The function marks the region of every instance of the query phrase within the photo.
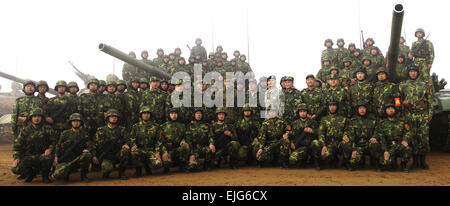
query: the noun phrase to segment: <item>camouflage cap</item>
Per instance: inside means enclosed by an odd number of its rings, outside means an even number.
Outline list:
[[[141,53],[141,55],[145,53],[148,54],[148,51],[147,50],[143,50]]]
[[[43,116],[44,116],[44,112],[42,108],[36,107],[34,107],[31,111],[29,115],[30,119],[32,116],[38,116],[36,115]]]
[[[298,113],[301,109],[302,110],[308,111],[308,108],[306,104],[304,103],[300,103],[300,105],[299,103],[297,107],[298,109]]]
[[[294,81],[294,77],[290,76],[285,76],[285,80],[283,81]]]
[[[108,81],[106,84],[106,86],[110,86],[110,85],[114,86],[118,86],[117,85],[115,81]]]
[[[67,85],[66,81],[62,80],[58,80],[60,81],[57,81],[55,86],[54,89],[55,90],[56,90],[58,89],[56,88],[60,86],[67,87]]]
[[[176,112],[175,113],[179,114],[179,110],[176,108],[171,108],[168,110],[168,114],[172,113]]]
[[[336,74],[330,74],[329,78],[330,80],[333,79],[338,79],[338,75]]]
[[[370,60],[368,61],[372,62],[371,57],[366,55],[364,57],[363,55],[362,61],[366,60]]]
[[[357,109],[362,106],[366,107],[367,109],[367,104],[363,102],[359,102],[359,104],[358,102],[355,108]]]
[[[337,70],[338,74],[339,72],[339,68],[335,66],[332,66],[330,69],[330,74],[332,70]]]
[[[372,41],[374,45],[375,43],[375,42],[373,38],[367,38],[365,42],[366,44],[368,41]]]
[[[139,114],[146,113],[144,112],[151,113],[152,113],[152,111],[150,107],[151,106],[142,106],[140,109]]]
[[[153,76],[150,78],[150,82],[157,82],[161,80],[158,78],[159,77]]]
[[[215,56],[215,53],[214,52],[210,52],[208,56]]]
[[[139,83],[147,83],[148,85],[148,81],[147,78],[143,77],[139,79]]]
[[[357,72],[362,72],[366,74],[367,74],[367,72],[365,68],[364,67],[360,67],[356,69],[355,74],[359,73]]]
[[[69,120],[70,121],[82,121],[82,119],[81,114],[77,113],[74,113],[70,115]]]
[[[306,79],[311,78],[315,79],[315,76],[312,74],[308,74],[306,77]]]
[[[394,104],[390,103],[386,104],[383,106],[383,111],[385,112],[387,108],[391,107],[395,109],[395,112],[397,110]]]
[[[201,38],[196,38],[195,43],[198,41],[202,41]]]
[[[344,57],[343,60],[344,63],[347,62],[353,63],[352,62],[350,57]]]
[[[422,32],[423,34],[423,36],[425,36],[425,32],[423,28],[418,28],[417,30],[416,28],[415,35],[416,37],[418,32]]]
[[[342,42],[345,44],[345,42],[343,38],[339,38],[338,40],[337,38],[337,43]]]
[[[115,109],[110,109],[106,112],[105,119],[107,119],[111,116],[115,116],[119,117],[119,112]]]
[[[72,81],[68,83],[67,86],[69,88],[74,87],[79,88],[77,83],[73,81]]]
[[[352,46],[356,48],[356,47],[355,43],[351,43],[347,46],[349,47],[353,47]]]
[[[326,61],[330,61],[331,63],[331,59],[327,56],[326,56],[322,59],[322,63]]]
[[[116,82],[117,86],[122,85],[124,85],[126,89],[127,86],[125,81],[123,80],[119,80],[117,81]]]
[[[327,42],[331,42],[331,46],[335,45],[334,44],[332,40],[333,39],[326,39],[324,43],[324,45],[325,47]]]
[[[242,111],[252,111],[253,113],[253,110],[248,103],[246,103],[243,108]]]
[[[47,82],[43,80],[41,80],[37,82],[36,87],[42,86],[46,86],[47,88],[47,92],[49,88],[49,87]]]
[[[91,78],[88,82],[87,86],[88,88],[90,84],[94,84],[99,85],[99,83],[98,79],[94,78],[92,80]]]
[[[379,67],[376,72],[377,75],[382,72],[386,73],[387,74],[388,74],[387,69],[384,67]]]
[[[135,77],[132,77],[130,80],[130,85],[132,82],[136,82],[139,83],[139,79]]]
[[[106,81],[104,80],[99,80],[99,84],[97,85],[102,86],[106,86]]]
[[[26,81],[23,85],[23,91],[26,85],[34,85],[32,86],[36,88],[36,86],[35,82],[34,82],[30,80]]]
[[[338,106],[339,105],[339,101],[334,99],[333,99],[329,101],[328,100],[327,106],[332,105],[334,105]]]
[[[224,108],[222,107],[218,107],[216,110],[215,115],[216,113],[216,115],[220,113],[224,113],[227,114]]]

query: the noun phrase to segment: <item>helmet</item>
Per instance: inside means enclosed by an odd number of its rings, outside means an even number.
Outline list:
[[[246,55],[245,54],[241,54],[240,57],[241,59],[241,57],[245,57],[246,59]]]
[[[397,110],[394,104],[390,103],[389,103],[383,106],[383,111],[386,115],[386,109],[390,107],[394,108],[396,113],[397,113]]]
[[[330,61],[331,64],[331,59],[327,56],[322,59],[322,63],[325,61]]]
[[[359,102],[359,104],[358,102],[355,108],[357,109],[362,106],[366,107],[367,109],[367,104],[363,102]]]
[[[27,85],[31,85],[29,84],[33,85],[34,88],[36,88],[36,85],[33,81],[30,80],[26,81],[23,85],[23,89],[22,90],[25,94],[25,86]]]
[[[297,113],[301,110],[309,111],[308,110],[308,108],[306,104],[304,103],[300,103],[299,105],[298,103],[298,108]]]
[[[152,113],[152,111],[150,107],[151,106],[142,106],[140,109],[139,114],[146,113],[144,112]]]
[[[131,53],[130,51],[128,55],[130,55],[128,56],[132,55],[136,56],[135,52],[131,51]]]
[[[347,62],[353,63],[352,62],[350,57],[344,57],[343,60],[344,63]]]
[[[382,72],[386,73],[387,74],[388,74],[387,69],[384,67],[379,67],[376,72],[376,76],[377,75]]]
[[[217,49],[218,48],[222,48],[222,49],[224,48],[220,45],[219,45],[215,48]]]
[[[99,81],[95,78],[91,79],[88,81],[87,87],[89,87],[90,84],[94,84],[99,85]]]
[[[216,110],[215,114],[217,115],[217,114],[221,113],[225,113],[225,116],[227,114],[224,108],[222,107],[218,107]]]
[[[418,67],[414,65],[410,65],[412,66],[408,67],[407,72],[409,77],[409,71],[414,70],[418,72],[418,74],[420,74],[419,67]]]
[[[43,80],[41,80],[37,82],[36,87],[42,86],[46,86],[47,88],[47,92],[49,89],[49,87],[47,82]]]
[[[143,77],[139,79],[139,83],[147,83],[148,85],[148,81],[147,78]]]
[[[327,106],[334,105],[338,106],[339,104],[339,102],[337,100],[334,99],[330,100],[327,104]]]
[[[235,53],[239,53],[240,55],[240,51],[238,50],[236,50],[232,53],[234,54]]]
[[[291,76],[285,76],[285,81],[294,81],[294,78]]]
[[[161,48],[158,48],[157,51],[157,53],[160,51],[164,52],[165,51]]]
[[[141,57],[144,55],[142,54],[147,54],[148,56],[148,51],[147,50],[143,50],[141,53]]]
[[[119,112],[115,109],[110,109],[106,112],[105,119],[107,119],[111,116],[115,116],[119,117]]]
[[[253,111],[249,104],[247,103],[246,103],[243,108],[242,111],[252,111],[253,113]]]
[[[208,56],[215,56],[215,53],[214,52],[210,52]]]
[[[166,79],[161,79],[160,82],[163,83],[164,82],[168,84],[170,82]]]
[[[362,61],[367,60],[369,60],[371,63],[372,61],[370,57],[366,55],[367,56],[363,56]]]
[[[57,87],[60,86],[67,87],[67,85],[66,81],[62,80],[58,80],[60,81],[57,81],[56,86],[55,84],[54,90],[57,90]]]
[[[176,108],[170,108],[168,111],[168,115],[169,117],[170,113],[176,112],[175,113],[179,114],[179,110]]]
[[[70,121],[82,121],[81,114],[77,113],[74,113],[70,115],[69,120]]]
[[[315,79],[315,76],[312,74],[310,74],[306,76],[306,79],[311,78]]]
[[[116,81],[117,86],[122,85],[124,85],[126,89],[127,87],[126,82],[123,80],[120,80]]]
[[[359,73],[357,72],[362,72],[366,74],[367,76],[367,72],[365,68],[363,67],[358,67],[360,68],[356,69],[355,74]]]
[[[76,82],[72,81],[73,82],[69,82],[67,85],[68,88],[75,87],[79,89],[79,88]]]
[[[356,45],[354,43],[350,43],[348,46],[349,48],[353,46],[353,48],[354,46],[356,50]]]
[[[366,44],[368,41],[372,41],[374,45],[375,43],[375,42],[373,38],[367,38],[365,42]]]
[[[99,80],[99,84],[97,85],[102,86],[106,86],[106,81],[102,80]]]
[[[326,39],[324,43],[324,45],[325,47],[327,42],[331,42],[331,46],[335,45],[334,44],[332,40],[330,39]]]
[[[338,74],[339,72],[339,68],[334,66],[333,65],[330,69],[330,74],[332,70],[337,70]]]
[[[336,74],[330,74],[329,78],[330,80],[333,79],[338,79],[338,75]]]
[[[110,85],[114,86],[118,86],[117,85],[115,81],[108,81],[106,84],[106,86],[110,86]]]
[[[150,82],[160,81],[161,80],[157,77],[154,76],[150,78]]]
[[[257,83],[256,79],[252,79],[254,78],[250,79],[249,80],[249,84],[252,83],[258,84]]]
[[[201,38],[196,38],[195,43],[198,41],[202,41]]]
[[[415,35],[416,37],[418,32],[422,32],[425,37],[425,32],[423,28],[419,28],[415,31]]]
[[[344,46],[345,44],[345,42],[343,38],[339,38],[338,40],[337,38],[337,43],[342,42],[343,42]]]
[[[36,107],[32,109],[29,115],[30,119],[32,116],[38,116],[36,115],[43,116],[44,116],[44,112],[42,108]]]

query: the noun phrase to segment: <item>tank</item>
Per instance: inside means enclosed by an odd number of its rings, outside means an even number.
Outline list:
[[[434,90],[439,92],[433,93],[433,117],[430,126],[430,140],[431,148],[435,150],[439,150],[443,151],[450,152],[450,136],[449,138],[450,130],[450,89],[443,89],[447,83],[444,79],[439,80],[438,76],[434,72],[432,75]]]
[[[102,43],[100,44],[99,45],[99,50],[119,59],[125,62],[137,67],[137,68],[145,71],[149,73],[154,76],[156,76],[162,79],[168,79],[170,78],[170,74],[160,70],[153,66],[144,63],[136,59],[132,58],[128,55],[125,53],[111,46]]]
[[[20,78],[17,77],[0,71],[0,77],[2,77],[10,80],[16,82],[23,84],[27,81],[27,80]],[[50,88],[49,89],[48,93],[55,95],[57,95],[57,93],[54,89]],[[38,82],[34,81],[32,81],[36,83]]]
[[[403,19],[404,13],[403,5],[401,4],[397,4],[394,8],[392,18],[391,30],[390,43],[386,58],[386,65],[390,75],[389,75],[391,79],[395,79],[397,78],[395,70],[396,65],[398,56],[400,52],[400,50],[399,46],[402,28]]]

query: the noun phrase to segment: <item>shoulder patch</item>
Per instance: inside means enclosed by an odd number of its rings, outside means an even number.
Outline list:
[[[405,128],[408,132],[409,130],[409,125],[407,124],[405,124]]]
[[[291,126],[289,125],[287,125],[286,128],[288,131],[291,131]]]

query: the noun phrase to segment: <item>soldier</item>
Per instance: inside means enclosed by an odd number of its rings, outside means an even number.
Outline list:
[[[173,75],[173,73],[180,72],[185,72],[189,73],[190,72],[188,67],[185,63],[185,61],[184,57],[180,57],[178,61],[178,64],[174,67],[174,71],[173,72],[171,71],[172,72],[171,75]]]
[[[343,58],[348,57],[349,55],[349,50],[346,48],[344,48],[345,43],[344,39],[341,38],[337,40],[337,42],[338,48],[335,49],[336,55],[336,63],[335,65],[339,66],[343,64]]]
[[[226,157],[226,156],[230,155],[230,168],[235,169],[238,167],[239,155],[239,145],[237,136],[232,124],[226,124],[225,119],[227,114],[224,108],[216,108],[216,116],[217,120],[211,125],[211,135],[213,140],[210,146],[211,149],[214,154],[213,161],[213,167],[216,166],[220,168],[221,164]]]
[[[352,66],[355,68],[360,67],[362,65],[362,61],[361,57],[362,59],[361,50],[359,49],[354,49],[356,50],[351,53],[350,52],[350,57],[352,62]]]
[[[152,174],[151,169],[157,169],[162,167],[162,161],[161,157],[162,151],[162,143],[160,137],[160,129],[159,125],[151,121],[151,117],[155,112],[151,110],[150,106],[143,106],[140,110],[140,114],[141,122],[134,124],[131,130],[130,135],[131,156],[132,164],[135,168],[136,172],[132,177],[138,177],[142,176],[142,167],[144,167],[147,175]],[[163,159],[168,160],[168,155],[166,152],[163,156]]]
[[[324,43],[324,45],[326,48],[326,49],[322,51],[321,58],[321,62],[323,62],[326,58],[330,60],[330,63],[334,65],[336,62],[336,50],[333,48],[332,47],[334,44],[332,40],[330,39],[326,39]]]
[[[312,145],[312,154],[315,160],[319,160],[320,159],[329,163],[331,167],[337,167],[339,159],[338,158],[338,146],[339,142],[343,139],[344,133],[347,129],[348,125],[348,119],[342,115],[338,114],[338,108],[342,104],[335,100],[328,101],[328,115],[321,119],[319,128],[318,133],[318,140],[313,140]],[[315,162],[316,169],[320,170],[320,162]]]
[[[378,120],[380,120],[384,114],[383,108],[382,107],[387,104],[392,104],[396,98],[400,98],[400,94],[398,88],[398,86],[388,81],[388,73],[386,68],[382,67],[380,67],[377,71],[377,75],[378,81],[375,83],[373,91],[372,100],[371,102]]]
[[[69,93],[69,97],[71,100],[70,99],[71,104],[69,105],[70,107],[71,114],[75,113],[79,113],[78,108],[79,103],[80,105],[80,99],[78,95],[79,88],[77,84],[77,83],[72,81],[67,84],[67,92]]]
[[[415,37],[419,38],[418,39],[417,41],[413,42],[410,53],[408,55],[409,59],[414,60],[414,65],[418,67],[419,67],[421,76],[420,80],[425,81],[432,89],[432,83],[430,75],[430,71],[435,57],[433,44],[429,40],[425,39],[424,40],[425,34],[424,29],[420,28],[418,28],[415,33]]]
[[[391,169],[395,165],[397,161],[397,157],[401,157],[401,167],[403,172],[409,172],[407,164],[412,154],[412,149],[410,145],[411,141],[412,135],[409,129],[409,125],[395,117],[396,109],[393,104],[388,104],[384,106],[384,110],[387,116],[377,127],[375,134],[371,142],[379,142],[381,145],[381,150],[383,153],[382,163],[383,169]]]
[[[159,67],[162,63],[163,65],[163,62],[164,50],[160,48],[157,51],[157,57],[153,59],[153,65],[157,67]]]
[[[43,103],[38,97],[34,96],[36,89],[35,83],[31,81],[26,81],[23,85],[22,91],[24,92],[25,96],[17,98],[13,107],[13,111],[11,117],[11,123],[12,133],[16,139],[20,132],[26,127],[29,120],[28,118],[32,108],[43,108]]]
[[[175,62],[179,62],[178,61],[181,57],[182,52],[180,48],[176,48],[174,51],[175,58]]]
[[[213,155],[214,155],[210,147],[213,141],[211,134],[210,126],[207,121],[204,121],[204,113],[202,108],[194,108],[194,117],[192,121],[188,124],[186,132],[186,141],[191,147],[191,156],[194,155],[193,165],[193,169],[198,167],[199,158],[204,158],[204,170],[210,170],[212,166]]]
[[[148,59],[148,51],[144,50],[141,52],[141,58],[143,59],[139,60],[146,64],[151,65],[153,64],[151,60]]]
[[[215,65],[216,65],[215,59],[216,61],[215,57],[215,53],[214,52],[210,52],[208,56],[208,65],[212,66]]]
[[[107,88],[108,94],[106,95],[105,96],[101,104],[102,104],[103,109],[103,113],[105,113],[110,109],[116,109],[119,113],[120,114],[124,114],[125,107],[122,103],[122,101],[120,98],[120,97],[115,94],[116,92],[117,87],[116,86],[116,82],[112,81],[108,81],[107,84]],[[123,125],[125,121],[124,120],[120,120],[118,124],[119,125],[123,126]]]
[[[149,85],[148,83],[148,79],[144,77],[143,77],[139,79],[139,92],[141,96],[142,96],[144,92],[148,89]]]
[[[363,102],[368,105],[368,113],[372,113],[373,112],[371,106],[372,106],[373,86],[373,85],[366,80],[366,72],[364,68],[361,67],[356,70],[356,79],[357,79],[356,83],[349,88],[350,101],[352,106],[353,111],[355,111],[358,102]]]
[[[340,87],[339,88],[339,83],[338,76],[335,74],[331,74],[328,81],[329,87],[323,89],[323,98],[322,100],[324,101],[322,105],[325,105],[332,100],[334,100],[338,101],[340,105],[338,108],[338,114],[341,116],[346,117],[350,117],[351,115],[351,106],[349,93],[344,89]]]
[[[289,165],[292,167],[300,166],[300,167],[305,165],[309,154],[311,149],[311,144],[313,140],[317,139],[317,129],[318,127],[315,121],[308,118],[308,109],[307,104],[301,103],[297,105],[297,119],[291,123],[291,131],[287,131],[290,141],[290,147],[292,152],[289,158]],[[319,161],[314,161],[317,163]],[[316,163],[316,168],[318,165]]]
[[[409,143],[413,146],[413,162],[412,168],[422,167],[424,169],[430,169],[426,162],[426,155],[430,152],[429,139],[429,122],[431,121],[433,112],[432,109],[432,92],[429,86],[424,82],[419,80],[419,74],[421,75],[419,67],[413,65],[407,69],[410,79],[400,84],[399,87],[401,97],[405,111],[406,120],[411,127],[412,136]]]
[[[170,53],[169,56],[169,63],[170,65],[174,65],[178,62],[177,61],[176,57],[174,53]]]
[[[49,99],[45,94],[49,91],[49,87],[46,81],[42,80],[38,82],[37,83],[36,85],[38,93],[37,97],[40,98],[43,104],[43,108],[44,112],[47,110],[46,106],[49,100]]]
[[[111,109],[106,112],[105,119],[108,125],[98,128],[98,129],[95,135],[94,149],[91,152],[94,157],[93,160],[94,164],[101,165],[101,171],[103,175],[102,177],[105,179],[109,178],[110,173],[113,171],[115,164],[119,164],[119,179],[124,180],[129,179],[125,174],[126,167],[130,158],[130,152],[129,141],[124,127],[118,125],[119,113],[116,109]]]
[[[190,113],[190,108],[182,104],[182,99],[180,98],[184,95],[183,92],[184,88],[183,84],[183,80],[179,80],[175,85],[175,92],[179,93],[179,99],[176,99],[173,103],[172,100],[171,95],[174,95],[172,94],[167,96],[165,104],[165,114],[168,114],[170,109],[174,107],[174,103],[178,104],[182,105],[176,109],[178,109],[178,117],[179,121],[184,123],[187,124],[190,122],[190,117],[192,116]],[[190,83],[186,83],[186,86],[190,86]]]
[[[126,118],[126,124],[127,130],[130,130],[133,125],[139,122],[139,116],[140,98],[141,100],[140,94],[138,91],[139,86],[139,82],[136,78],[132,78],[129,86],[127,90],[124,94],[124,105],[125,109],[124,112],[126,115],[122,117]]]
[[[364,56],[362,59],[362,66],[366,71],[366,77],[369,82],[375,82],[376,78],[375,77],[376,69],[377,69],[373,63],[372,64],[372,60],[370,56]]]
[[[404,37],[400,37],[399,47],[400,49],[400,54],[404,55],[406,57],[410,52],[410,47],[406,45],[405,46],[405,41]]]
[[[123,80],[117,80],[116,83],[117,93],[118,97],[120,95],[124,95],[125,91],[127,88],[126,82]]]
[[[370,57],[372,61],[372,66],[373,64],[375,68],[380,68],[378,67],[384,66],[384,59],[383,55],[380,54],[380,52],[379,48],[374,46],[374,47],[371,48],[370,53]]]
[[[276,78],[273,74],[267,78],[267,85],[268,87],[264,97],[265,97],[265,107],[273,106],[272,107],[272,108],[276,107],[276,111],[278,112],[278,117],[282,118],[285,108],[285,98],[284,94],[280,89],[276,88]]]
[[[170,167],[175,166],[179,166],[181,172],[188,172],[191,168],[195,167],[194,162],[192,158],[190,158],[190,145],[186,141],[186,128],[184,124],[178,121],[178,110],[175,108],[170,108],[168,115],[168,121],[161,125],[161,139],[163,146],[163,153],[168,153],[168,157],[167,160],[163,160],[164,171],[167,173],[170,171]]]
[[[370,155],[370,162],[373,167],[375,167],[377,172],[381,172],[379,163],[381,151],[381,145],[376,140],[373,136],[375,132],[376,120],[368,116],[368,108],[367,104],[360,102],[356,106],[357,115],[351,118],[348,129],[344,133],[344,135],[341,142],[340,141],[339,149],[342,153],[347,169],[351,171],[358,168],[364,168],[365,164],[365,155]]]
[[[202,63],[202,70],[203,74],[208,73],[206,72],[211,72],[212,70],[211,66],[209,64],[208,60],[202,60],[201,65]]]
[[[314,85],[316,81],[315,80],[314,75],[310,74],[306,76],[306,82],[307,88],[303,89],[300,94],[300,103],[302,103],[306,104],[308,113],[307,112],[307,117],[312,120],[317,121],[319,120],[322,115],[324,107],[323,105],[324,99],[321,87],[315,87]]]
[[[354,77],[355,72],[355,68],[351,66],[352,64],[352,62],[350,58],[349,57],[345,57],[343,60],[343,68],[340,70],[339,75],[339,80],[341,84],[341,86],[347,90],[348,90],[349,87],[356,82],[356,79]]]
[[[390,77],[393,83],[399,84],[400,83],[407,80],[409,78],[407,72],[407,71],[409,64],[407,64],[406,59],[406,57],[402,54],[401,53],[397,59],[397,63],[395,69],[396,76],[395,80],[391,75]]]
[[[47,106],[47,112],[48,116],[46,119],[47,122],[52,125],[52,127],[57,133],[57,137],[56,141],[60,140],[59,139],[59,135],[65,130],[69,129],[70,125],[67,124],[67,120],[70,116],[73,108],[71,108],[72,100],[71,98],[65,95],[67,84],[64,80],[61,80],[56,83],[55,89],[59,93],[54,97],[49,100]]]
[[[134,77],[139,78],[138,75],[138,68],[130,64],[126,63],[125,63],[122,70],[122,75],[123,79],[127,82],[132,78]],[[134,52],[130,52],[129,55],[131,57],[135,59],[136,59],[136,54]]]
[[[100,97],[103,97],[104,95],[105,90],[106,92],[106,81],[104,80],[99,80],[99,82],[97,92],[98,93]]]
[[[220,56],[218,57],[220,57],[223,51],[223,47],[220,45],[219,44],[216,48],[216,54],[217,52]]]
[[[90,151],[92,151],[92,146],[88,133],[82,129],[82,119],[80,113],[74,113],[70,116],[69,121],[71,125],[71,129],[66,130],[61,133],[59,140],[56,146],[55,155],[53,162],[53,164],[56,168],[52,176],[53,178],[58,179],[64,178],[68,182],[70,173],[75,171],[79,168],[81,169],[80,176],[82,182],[88,182],[87,174],[89,169],[89,166],[92,160],[92,155]]]
[[[324,57],[322,61],[322,67],[317,74],[316,77],[319,80],[324,84],[328,83],[327,82],[327,77],[330,73],[331,64],[331,60],[327,57]]]
[[[152,77],[150,81],[151,89],[143,93],[140,103],[140,107],[147,106],[149,106],[155,110],[153,111],[159,111],[154,113],[151,120],[158,124],[161,124],[165,122],[165,115],[163,111],[165,111],[165,102],[167,99],[167,95],[162,92],[159,88],[159,78],[155,77]]]
[[[227,67],[226,72],[231,72],[236,73],[237,71],[237,63],[235,59],[233,59],[230,61],[230,65]]]
[[[254,161],[252,153],[251,145],[252,141],[258,137],[258,131],[260,127],[259,121],[253,118],[253,109],[247,103],[243,108],[243,117],[239,121],[235,122],[234,126],[238,138],[239,146],[240,144],[239,151],[239,160],[244,161],[248,164]]]
[[[249,82],[249,88],[250,89],[246,90],[246,103],[249,104],[250,104],[250,99],[254,99],[256,100],[255,104],[257,105],[249,105],[251,106],[255,106],[257,107],[252,107],[252,112],[253,110],[252,117],[256,120],[258,120],[258,122],[261,122],[261,115],[260,113],[263,108],[262,107],[260,101],[261,96],[262,92],[258,91],[258,87],[257,82],[255,79],[250,79]]]
[[[246,55],[242,54],[240,57],[240,61],[237,62],[237,71],[241,71],[244,74],[248,73],[246,72],[251,72],[252,70],[250,66],[246,61],[247,60]]]
[[[362,54],[364,56],[366,56],[370,54],[370,50],[371,50],[375,42],[373,38],[370,38],[366,39],[366,40],[364,44],[364,50]]]
[[[235,50],[233,53],[234,58],[233,59],[238,63],[240,60],[240,55],[241,55],[239,50]]]
[[[168,80],[164,79],[163,78],[160,82],[160,88],[159,86],[160,91],[166,95],[166,96],[169,95],[169,84]]]
[[[230,62],[228,60],[228,56],[226,52],[222,52],[221,54],[221,58],[224,65],[224,66],[228,67],[230,64]]]
[[[289,150],[290,144],[287,132],[290,130],[290,126],[283,120],[278,117],[278,113],[277,108],[272,105],[266,108],[269,110],[267,119],[263,122],[259,131],[258,138],[254,139],[252,146],[259,167],[261,167],[262,163],[270,161],[274,164],[276,164],[278,160],[278,156],[281,160],[281,168],[288,168],[289,160]]]
[[[213,70],[215,72],[217,72],[221,74],[223,78],[224,76],[225,78],[226,69],[223,64],[223,60],[221,59],[217,59],[216,61],[216,65]]]
[[[348,49],[349,53],[349,57],[350,55],[351,54],[357,49],[355,44],[354,43],[350,43],[347,49]]]
[[[200,56],[201,60],[207,59],[207,54],[206,49],[200,44],[202,44],[202,40],[199,38],[198,37],[195,41],[196,46],[194,46],[191,50],[191,52],[190,57],[194,57],[198,55]]]
[[[13,159],[14,157],[12,172],[19,175],[18,179],[25,179],[25,182],[31,182],[35,175],[41,172],[43,182],[47,184],[51,182],[49,175],[53,159],[56,140],[56,134],[51,127],[43,123],[44,111],[40,108],[34,107],[30,113],[28,113],[28,117],[31,123],[26,126],[19,134],[14,143],[13,148]]]
[[[287,122],[289,123],[293,121],[297,115],[296,114],[297,107],[296,109],[295,103],[300,97],[300,91],[298,90],[293,86],[294,82],[294,78],[290,76],[286,76],[281,79],[281,82],[284,82],[285,86],[282,90],[284,94],[285,100],[285,104],[284,102],[285,108],[284,106],[285,110],[283,114],[283,119]]]
[[[98,96],[97,92],[97,87],[99,83],[97,79],[93,79],[89,80],[87,87],[89,89],[89,93],[85,93],[80,96],[80,103],[77,109],[80,113],[84,119],[84,127],[89,134],[90,137],[93,137],[99,126],[103,124],[103,114],[102,105]]]

